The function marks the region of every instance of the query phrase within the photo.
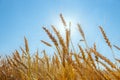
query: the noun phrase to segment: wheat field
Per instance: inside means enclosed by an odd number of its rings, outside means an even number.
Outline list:
[[[66,22],[61,13],[60,16],[62,22],[64,26],[65,34],[66,32],[65,37],[63,37],[57,28],[53,25],[51,25],[51,27],[55,35],[53,37],[53,35],[46,27],[42,27],[45,32],[48,36],[51,41],[52,42],[48,42],[44,40],[41,40],[41,43],[51,48],[55,47],[54,55],[51,57],[48,56],[45,50],[41,51],[41,53],[40,53],[37,51],[36,50],[36,54],[33,56],[30,55],[30,52],[27,39],[24,36],[25,48],[20,47],[22,53],[21,53],[17,50],[14,52],[12,56],[6,56],[6,58],[0,58],[0,80],[120,80],[120,69],[119,67],[120,59],[116,58],[114,53],[113,48],[115,48],[120,51],[120,47],[116,45],[112,45],[107,36],[104,30],[100,25],[99,28],[99,29],[104,40],[105,40],[106,44],[110,49],[112,51],[115,62],[112,61],[107,58],[97,51],[97,48],[95,43],[92,47],[88,46],[84,31],[83,31],[81,26],[79,25],[81,24],[77,24],[78,30],[82,39],[82,40],[86,46],[85,48],[79,44],[76,46],[73,46],[74,43],[72,41],[71,34],[71,30],[65,27],[71,25],[66,25]],[[80,50],[76,52],[75,48],[76,47]],[[43,54],[43,56],[38,56],[40,55],[38,54]],[[101,70],[101,66],[103,67]]]

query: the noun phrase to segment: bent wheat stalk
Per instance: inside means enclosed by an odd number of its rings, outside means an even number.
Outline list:
[[[41,42],[50,47],[51,47],[53,46],[49,43],[45,41],[41,40]]]
[[[112,49],[112,46],[108,38],[107,38],[106,34],[101,26],[99,26],[101,32],[106,42],[111,49]]]

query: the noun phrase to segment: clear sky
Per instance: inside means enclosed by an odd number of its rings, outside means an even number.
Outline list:
[[[41,38],[42,39],[48,41],[50,41],[45,33],[42,29],[42,26],[45,26],[50,29],[50,25],[53,24],[59,28],[62,31],[60,22],[59,14],[62,13],[67,22],[71,21],[72,23],[72,27],[73,31],[72,34],[73,42],[77,42],[81,39],[78,34],[76,26],[77,23],[80,23],[86,35],[88,43],[91,47],[95,41],[96,42],[98,49],[101,53],[106,56],[111,57],[109,49],[105,43],[105,42],[102,36],[98,27],[98,26],[102,25],[104,29],[111,42],[112,43],[117,45],[120,46],[120,0],[0,0],[0,55],[7,55],[12,53],[15,49],[19,49],[20,46],[24,47],[24,36],[26,36],[28,40],[31,51],[31,53],[34,53],[38,48],[40,52],[43,49],[48,49],[49,52],[51,50],[40,43]],[[117,55],[119,55],[119,54],[116,49],[114,49]],[[76,43],[73,44],[76,45]],[[48,53],[51,54],[53,53]]]

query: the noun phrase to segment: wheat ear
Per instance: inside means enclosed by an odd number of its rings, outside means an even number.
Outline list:
[[[60,14],[60,17],[62,22],[64,26],[68,26],[67,25],[62,14]]]
[[[51,47],[53,46],[49,43],[45,41],[41,40],[41,42],[50,47]]]
[[[106,42],[111,49],[112,49],[112,46],[108,38],[109,37],[107,37],[105,32],[101,26],[99,26],[101,32]]]
[[[47,28],[43,27],[43,28],[49,37],[57,48],[58,44],[57,41],[49,31]]]
[[[116,49],[120,50],[120,47],[119,47],[115,45],[113,45]]]

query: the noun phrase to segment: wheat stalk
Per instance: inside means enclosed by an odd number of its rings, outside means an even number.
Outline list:
[[[94,42],[94,50],[97,51],[96,44]],[[98,56],[95,55],[95,59],[98,63]]]
[[[51,47],[53,46],[49,43],[45,41],[41,40],[41,42],[50,47]]]
[[[70,32],[67,28],[66,30],[66,43],[68,51],[69,51],[69,47],[70,39]]]
[[[99,57],[106,62],[113,68],[117,68],[116,67],[110,60],[103,56],[98,52],[93,49],[90,50],[95,54],[95,55]]]
[[[119,47],[115,45],[113,45],[116,49],[120,50],[120,47]]]
[[[101,26],[99,26],[101,32],[106,42],[111,49],[112,49],[112,46],[108,38],[107,38],[106,34]]]
[[[65,66],[65,57],[67,53],[68,55],[68,51],[65,44],[64,40],[59,32],[60,31],[56,31],[58,30],[52,25],[52,28],[57,36],[60,44],[62,48],[63,54],[62,52],[63,56],[62,59],[63,57],[63,66]]]
[[[60,14],[60,17],[62,22],[64,26],[68,26],[67,25],[62,14]]]
[[[60,45],[64,48],[65,48],[65,44],[64,40],[61,35],[59,31],[53,26],[55,25],[51,25],[53,30],[57,36],[59,40]]]
[[[78,28],[79,31],[84,40],[85,40],[85,36],[83,31],[80,25],[81,24],[77,24]]]
[[[58,45],[57,41],[49,31],[47,28],[43,27],[43,28],[48,35],[50,39],[51,39],[55,46],[59,46]]]
[[[114,76],[117,80],[120,79],[120,77],[116,74],[105,64],[103,62],[99,61],[99,63],[103,65],[107,70],[108,72]]]
[[[25,36],[24,38],[25,44],[25,48],[27,49],[25,49],[28,54],[29,52],[28,42]]]
[[[81,46],[79,45],[78,44],[79,49],[82,54],[83,60],[86,60],[84,51],[83,50]]]

